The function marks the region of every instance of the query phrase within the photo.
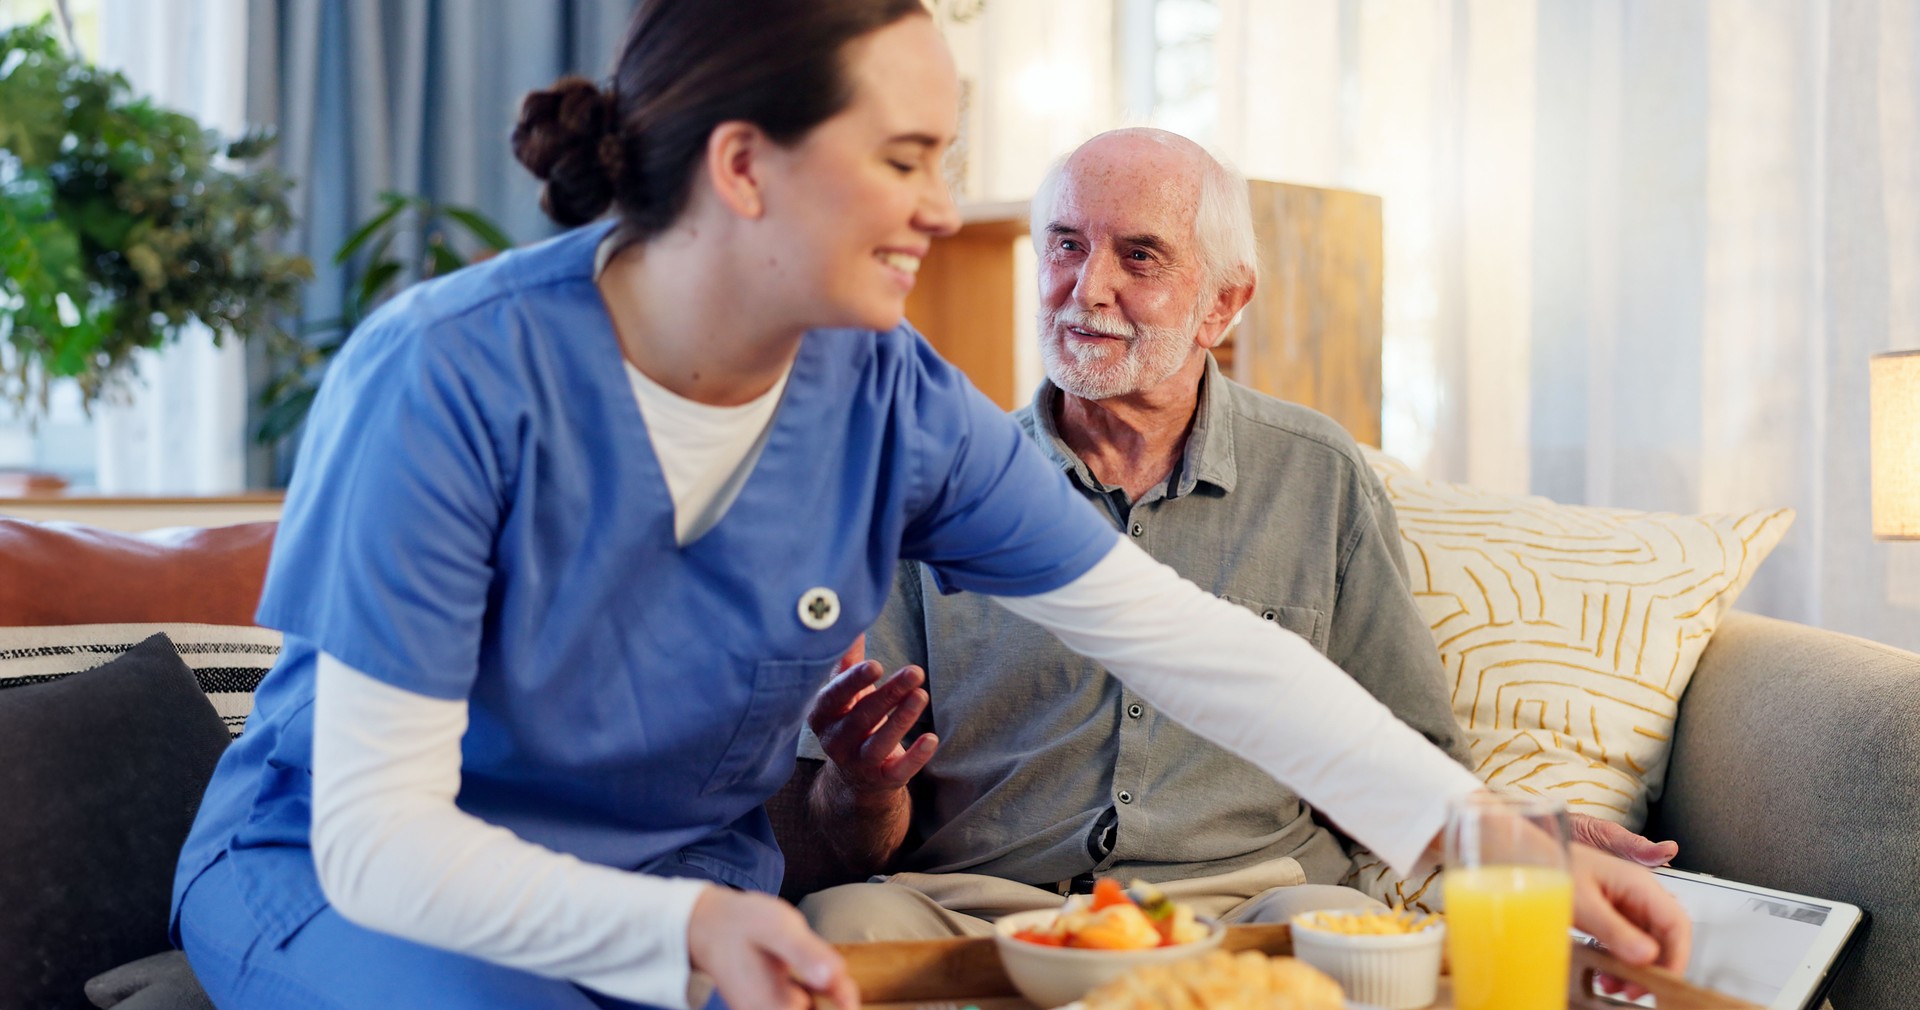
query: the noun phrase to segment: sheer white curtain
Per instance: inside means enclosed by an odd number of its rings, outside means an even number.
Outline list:
[[[1920,649],[1920,546],[1870,539],[1865,360],[1877,350],[1920,346],[1920,5],[1908,0],[1221,0],[1218,145],[1254,176],[1352,187],[1384,196],[1387,234],[1386,448],[1439,476],[1575,501],[1681,512],[1791,505],[1798,524],[1743,597],[1743,607]]]
[[[97,481],[102,492],[134,494],[212,494],[233,492],[244,487],[248,394],[244,350],[232,337],[216,348],[206,327],[190,327],[177,344],[139,355],[139,376],[130,399],[95,409]],[[193,115],[202,126],[232,137],[244,129],[247,0],[101,0],[100,53],[91,54],[97,63],[123,71],[135,89],[161,105]]]

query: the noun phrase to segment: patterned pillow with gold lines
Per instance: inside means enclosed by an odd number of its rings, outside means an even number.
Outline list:
[[[1570,809],[1640,830],[1664,780],[1677,707],[1708,639],[1764,558],[1779,544],[1795,517],[1791,508],[1734,514],[1683,515],[1560,504],[1538,497],[1498,494],[1426,478],[1380,452],[1365,450],[1396,508],[1414,594],[1441,653],[1456,716],[1467,733],[1475,771],[1495,789],[1535,792],[1564,800]],[[1380,892],[1385,868],[1370,858],[1357,868],[1365,891]],[[1385,890],[1384,898],[1411,898],[1428,880]]]

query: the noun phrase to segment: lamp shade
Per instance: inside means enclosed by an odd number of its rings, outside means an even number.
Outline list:
[[[1920,539],[1920,350],[1876,354],[1870,360],[1870,442],[1872,485],[1872,529],[1876,539]]]

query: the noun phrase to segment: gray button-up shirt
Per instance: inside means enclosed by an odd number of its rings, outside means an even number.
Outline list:
[[[918,729],[938,731],[942,744],[913,784],[914,825],[900,869],[928,872],[974,872],[1045,885],[1091,871],[1161,881],[1222,873],[1283,856],[1298,860],[1310,883],[1337,883],[1349,859],[1296,796],[1254,767],[1157,713],[1099,666],[1068,650],[1048,633],[975,594],[942,595],[923,566],[903,564],[892,597],[868,637],[867,654],[892,669],[911,663],[926,669],[931,704]],[[1464,761],[1465,744],[1451,713],[1437,650],[1409,592],[1393,508],[1349,435],[1328,417],[1225,380],[1210,358],[1183,460],[1167,481],[1136,500],[1096,479],[1060,437],[1054,420],[1059,391],[1048,382],[1015,417],[1074,484],[1145,550],[1203,588],[1300,634],[1430,740]],[[822,756],[809,736],[802,753]],[[1115,824],[1110,852],[1100,839]]]

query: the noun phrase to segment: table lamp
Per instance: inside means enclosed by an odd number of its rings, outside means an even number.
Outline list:
[[[1874,538],[1888,540],[1920,540],[1920,349],[1876,354],[1870,360],[1870,442],[1872,493],[1872,529]]]

